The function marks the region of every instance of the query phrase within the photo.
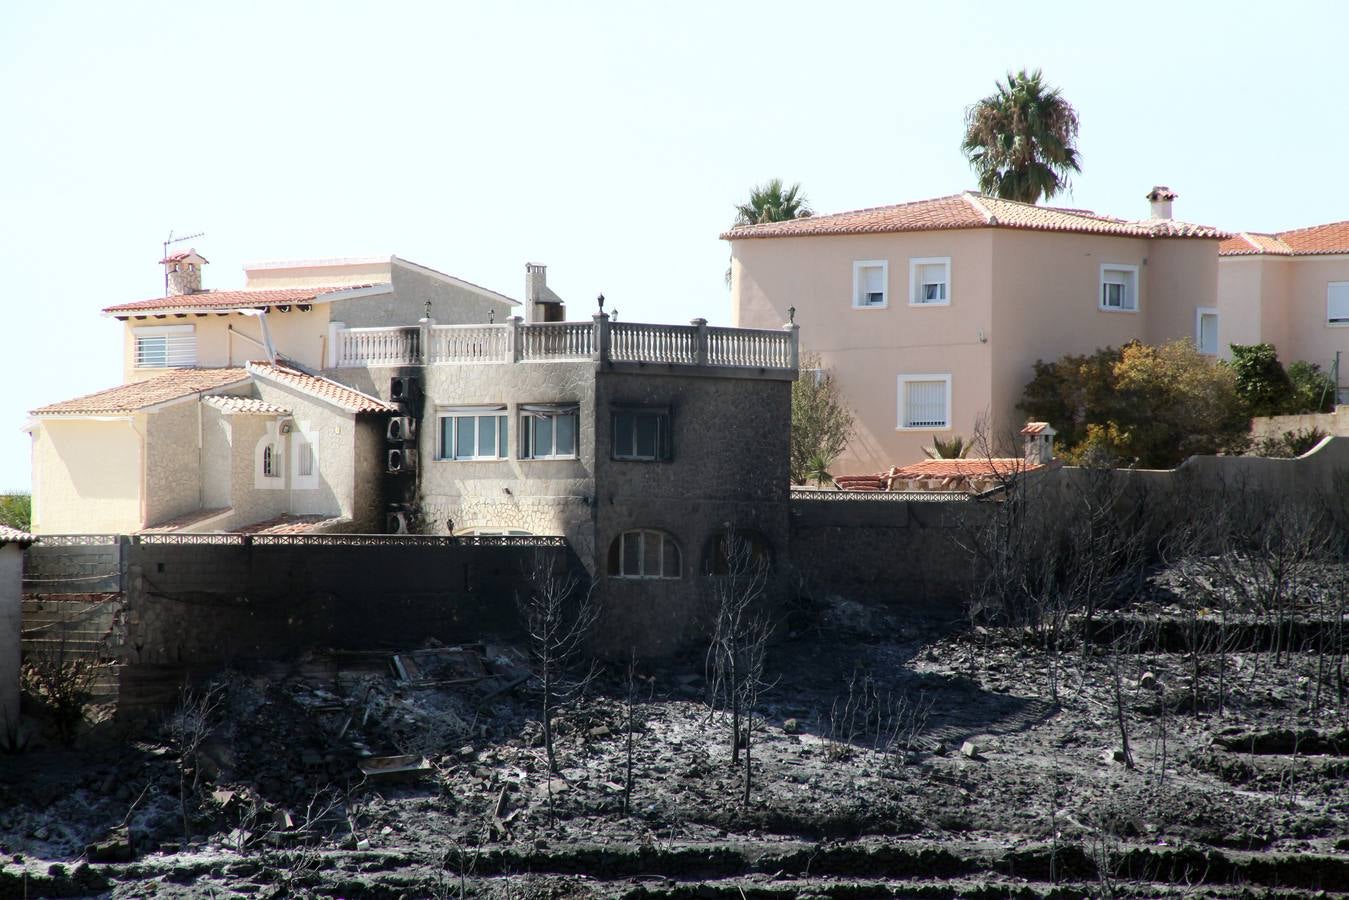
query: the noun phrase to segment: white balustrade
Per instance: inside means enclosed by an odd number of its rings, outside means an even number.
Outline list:
[[[349,367],[415,364],[421,362],[420,345],[420,329],[416,326],[389,327],[341,329],[335,333],[338,344],[336,355],[336,367]]]
[[[430,329],[429,362],[434,363],[494,363],[511,361],[506,358],[508,342],[508,325],[453,325],[449,326],[435,326]]]
[[[347,329],[336,322],[331,331],[331,365],[345,367],[457,363],[508,363],[521,361],[606,359],[612,362],[784,370],[796,367],[796,329],[770,330],[709,327],[700,319],[690,326],[635,323],[613,323],[597,316],[595,322],[562,322],[522,324],[516,318],[505,324],[437,325],[425,321],[419,326]],[[607,330],[607,340],[600,339]]]
[[[717,366],[783,369],[792,367],[792,334],[784,331],[710,327],[708,331],[708,365]]]
[[[610,327],[610,359],[616,362],[646,362],[693,365],[697,363],[698,327],[686,326],[628,323],[612,323]]]
[[[523,325],[519,326],[519,352],[521,361],[545,359],[588,359],[592,356],[594,326],[588,322],[556,322]]]

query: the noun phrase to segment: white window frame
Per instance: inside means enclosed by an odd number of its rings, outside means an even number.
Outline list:
[[[1221,342],[1219,338],[1220,319],[1217,307],[1197,307],[1195,323],[1195,344],[1201,354],[1215,356],[1219,355],[1221,348]],[[1215,320],[1214,349],[1210,351],[1205,350],[1202,343],[1202,325],[1204,317],[1211,315]]]
[[[852,305],[854,309],[884,309],[888,307],[889,293],[888,260],[854,260],[853,268]],[[882,301],[878,303],[861,303],[863,283],[862,276],[863,269],[879,267],[881,271],[882,289]]]
[[[1140,307],[1139,296],[1139,266],[1130,264],[1102,263],[1100,267],[1100,277],[1096,294],[1098,307],[1101,311],[1123,313],[1137,313]],[[1127,299],[1132,305],[1110,306],[1105,303],[1104,288],[1107,283],[1106,272],[1125,272],[1130,273],[1131,279],[1131,295]],[[1108,283],[1117,283],[1113,281]]]
[[[484,406],[447,408],[437,410],[436,427],[437,461],[501,461],[509,458],[509,417],[505,405],[497,404]],[[496,418],[495,455],[477,455],[479,441],[477,428],[479,419],[486,416]],[[459,437],[460,421],[470,418],[474,419],[474,455],[456,456]],[[454,420],[449,447],[445,443],[444,421]],[[503,422],[505,426],[505,435],[501,434]]]
[[[948,431],[952,429],[952,376],[948,373],[930,373],[926,374],[900,374],[897,379],[897,431]],[[935,381],[944,382],[945,424],[941,426],[925,425],[906,425],[906,409],[907,385],[911,382],[933,382]]]
[[[1332,289],[1339,288],[1347,295],[1349,295],[1349,282],[1327,282],[1327,289],[1326,314],[1326,327],[1340,328],[1349,327],[1349,318],[1331,319],[1331,297]]]
[[[194,324],[172,325],[135,327],[132,329],[133,339],[133,367],[139,369],[181,368],[196,366],[196,354],[197,344]],[[142,341],[163,340],[162,364],[157,364],[161,354],[155,353],[155,363],[147,363]]]
[[[667,408],[615,407],[611,409],[611,434],[610,447],[611,459],[618,461],[659,462],[670,462],[673,458],[672,443],[673,439],[671,411]],[[638,451],[637,438],[637,418],[654,418],[656,422],[656,445],[654,455],[642,454]],[[626,454],[619,453],[619,437],[618,428],[620,416],[633,416],[632,451]]]
[[[927,257],[925,258],[910,258],[910,272],[909,305],[917,307],[936,307],[949,306],[951,302],[951,257]],[[919,297],[922,286],[918,282],[921,267],[932,265],[941,265],[945,267],[944,286],[944,298],[940,300],[926,300]]]
[[[540,405],[522,405],[519,410],[520,434],[520,460],[573,460],[579,457],[580,436],[579,431],[580,424],[579,406],[566,404],[554,405],[538,404]],[[537,421],[542,418],[552,419],[552,448],[555,452],[557,445],[557,420],[564,417],[573,419],[573,450],[569,453],[538,453],[535,438],[535,429]]]
[[[674,581],[683,579],[684,555],[682,549],[670,534],[657,529],[631,529],[621,533],[614,539],[618,544],[618,573],[608,572],[608,577],[627,580],[657,580]],[[639,541],[637,559],[637,574],[628,574],[623,571],[625,545],[630,536],[635,536]],[[658,574],[644,574],[647,546],[654,538],[659,549],[659,557],[656,568]],[[677,575],[665,575],[665,549],[667,541],[674,548],[677,564]]]

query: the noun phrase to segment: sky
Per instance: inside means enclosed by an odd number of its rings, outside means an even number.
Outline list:
[[[190,243],[206,256],[205,287],[241,287],[243,261],[395,254],[519,298],[527,260],[547,263],[549,284],[582,316],[602,291],[625,321],[729,321],[728,247],[718,239],[752,186],[775,176],[797,183],[819,214],[946,195],[976,186],[960,148],[964,111],[1014,68],[1041,68],[1079,112],[1082,172],[1060,204],[1143,218],[1152,184],[1177,190],[1176,217],[1230,229],[1275,230],[1349,219],[1349,122],[1343,46],[1349,7],[1341,3],[1159,3],[1039,5],[971,2],[565,3],[133,2],[10,0],[0,10],[0,269],[7,312],[1,340],[11,373],[0,399],[0,491],[29,486],[28,409],[119,384],[119,322],[99,315],[101,307],[162,294],[161,242],[170,234],[206,233]]]

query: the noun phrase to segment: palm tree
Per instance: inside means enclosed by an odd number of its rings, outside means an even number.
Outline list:
[[[751,189],[749,201],[736,207],[736,216],[733,226],[753,225],[807,217],[813,215],[804,196],[800,195],[800,183],[795,184],[785,190],[781,178],[774,178]],[[725,272],[726,287],[731,287],[732,269],[728,266]]]
[[[1058,89],[1046,85],[1039,69],[1029,73],[1023,69],[1015,74],[1009,73],[1005,83],[996,83],[997,92],[979,101],[966,111],[966,129],[962,149],[979,176],[981,192],[1002,198],[1032,203],[1049,198],[1070,187],[1070,173],[1080,173],[1080,159],[1075,145],[1079,124],[1077,112],[1063,97]]]
[[[749,202],[736,207],[735,226],[760,224],[807,217],[813,215],[804,196],[800,196],[800,183],[795,184],[785,191],[783,181],[779,178],[773,178],[764,184],[751,188]]]

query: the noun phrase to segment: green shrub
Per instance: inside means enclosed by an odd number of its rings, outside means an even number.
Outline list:
[[[1330,412],[1334,410],[1336,395],[1336,386],[1332,378],[1322,370],[1318,364],[1304,361],[1297,361],[1288,366],[1287,373],[1292,389],[1292,407],[1288,411],[1292,414]]]
[[[1328,433],[1315,427],[1305,429],[1285,431],[1276,436],[1268,436],[1256,442],[1252,452],[1258,456],[1280,458],[1296,458],[1311,450],[1325,438]]]
[[[31,494],[0,494],[0,524],[23,531],[28,531],[31,526]]]

